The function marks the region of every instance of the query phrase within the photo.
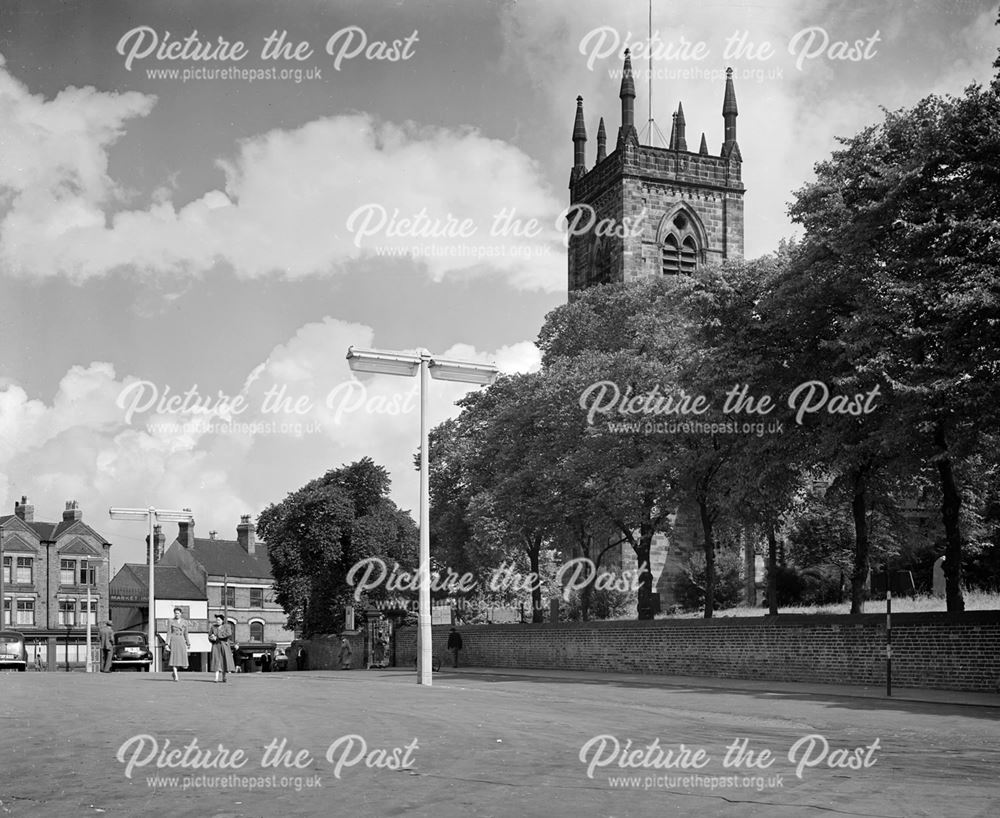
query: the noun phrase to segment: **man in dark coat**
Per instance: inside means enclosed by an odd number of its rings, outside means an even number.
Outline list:
[[[458,669],[458,655],[463,646],[462,638],[460,633],[458,633],[454,627],[452,627],[447,642],[447,648],[453,652],[454,660],[454,667]]]
[[[107,620],[100,626],[98,634],[101,653],[101,672],[111,672],[112,668],[114,639],[114,633],[111,620]]]

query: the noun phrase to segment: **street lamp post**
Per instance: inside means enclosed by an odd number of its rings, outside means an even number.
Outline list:
[[[420,398],[419,402],[420,428],[419,562],[418,575],[418,684],[432,686],[432,639],[430,597],[429,488],[429,450],[427,412],[428,376],[437,380],[487,385],[493,382],[498,373],[497,366],[437,357],[424,350],[415,353],[358,349],[350,346],[346,355],[350,368],[354,371],[413,377],[420,373]]]
[[[159,670],[159,652],[156,648],[154,573],[154,526],[157,521],[172,522],[193,522],[192,512],[157,509],[152,506],[146,509],[134,508],[121,508],[113,507],[109,509],[110,519],[123,520],[146,520],[148,524],[148,601],[149,618],[147,639],[149,649],[152,655],[151,664],[151,671],[155,672]]]

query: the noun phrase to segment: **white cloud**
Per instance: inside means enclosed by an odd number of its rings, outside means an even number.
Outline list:
[[[255,513],[330,468],[368,456],[386,467],[394,478],[393,497],[403,508],[417,508],[417,485],[412,460],[419,442],[417,379],[362,374],[355,378],[344,358],[348,345],[371,346],[377,341],[370,327],[327,318],[303,326],[248,373],[240,394],[246,408],[219,416],[201,411],[219,406],[219,392],[206,384],[153,384],[136,375],[119,376],[112,365],[100,362],[73,367],[63,376],[51,403],[29,397],[21,386],[8,380],[0,385],[0,486],[7,501],[1,513],[12,513],[14,496],[29,495],[41,520],[58,519],[65,500],[79,500],[87,519],[121,548],[115,550],[115,562],[142,560],[136,528],[109,521],[103,511],[111,505],[143,507],[151,503],[173,508],[191,507],[201,533],[215,528],[230,538],[240,514]],[[531,342],[522,342],[488,352],[461,343],[441,352],[444,356],[496,362],[504,372],[537,369],[539,353]],[[428,416],[432,426],[457,413],[455,401],[475,387],[433,380],[428,395]],[[227,417],[241,426],[226,426]]]
[[[64,275],[79,281],[125,267],[154,274],[199,275],[223,263],[245,278],[277,274],[292,278],[337,272],[353,260],[382,253],[412,257],[435,280],[493,274],[520,288],[557,291],[564,286],[565,271],[556,217],[563,206],[543,182],[541,168],[519,149],[470,129],[459,130],[377,122],[363,114],[318,119],[294,130],[275,130],[239,143],[231,156],[217,160],[226,178],[225,190],[210,190],[188,204],[173,202],[169,180],[157,187],[147,208],[114,211],[109,205],[117,188],[107,172],[107,148],[121,136],[127,119],[148,115],[155,100],[149,96],[68,89],[49,102],[33,95],[0,66],[0,139],[6,152],[0,186],[10,193],[0,229],[0,260],[9,271],[24,276]],[[493,233],[495,217],[505,210],[523,223],[537,219],[539,231],[532,240]]]
[[[781,0],[739,0],[727,3],[653,4],[653,31],[662,48],[653,60],[652,115],[666,137],[679,101],[684,103],[688,148],[696,150],[703,130],[711,153],[719,153],[723,132],[722,107],[724,83],[717,73],[734,66],[739,109],[738,138],[744,161],[746,254],[753,257],[770,251],[793,230],[785,215],[792,193],[812,178],[812,167],[837,147],[834,136],[848,136],[882,118],[880,104],[890,108],[913,104],[931,92],[959,93],[971,80],[988,81],[996,51],[995,4],[983,2],[981,12],[967,4],[952,5],[931,3],[847,4],[836,0],[800,2]],[[594,163],[598,119],[604,116],[611,151],[620,123],[620,73],[625,46],[638,46],[635,111],[636,127],[643,129],[649,117],[649,85],[645,73],[649,6],[647,0],[626,0],[610,5],[602,0],[578,0],[570,6],[556,3],[516,3],[505,7],[505,61],[532,78],[556,111],[564,111],[564,137],[553,140],[551,162],[571,168],[572,147],[569,140],[577,95],[583,95],[588,136],[587,165]],[[800,72],[788,47],[797,33],[809,27],[824,28],[830,43],[864,41],[880,33],[869,60],[836,60],[827,51],[805,61]],[[767,42],[774,51],[768,59],[726,58],[725,42],[735,34],[745,35],[745,44],[758,49]],[[675,55],[684,43],[704,43],[705,59]],[[606,47],[588,68],[595,47],[603,42]],[[607,39],[598,34],[587,36],[606,26]]]

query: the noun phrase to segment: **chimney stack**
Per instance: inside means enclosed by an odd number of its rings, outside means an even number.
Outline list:
[[[161,559],[165,550],[165,536],[163,533],[161,524],[155,524],[153,531],[153,556],[154,564],[158,563]],[[147,550],[147,566],[149,558],[148,553],[149,539],[148,534],[146,538]]]
[[[22,496],[21,501],[15,501],[15,515],[23,521],[26,522],[34,522],[34,506],[30,504],[26,496]]]
[[[251,522],[251,517],[248,515],[241,515],[241,519],[240,523],[237,527],[237,539],[240,546],[251,556],[255,556],[256,543],[254,526]]]
[[[193,519],[190,523],[186,522],[178,522],[178,540],[184,548],[193,550],[195,538],[194,530],[195,522]],[[182,510],[190,512],[188,508]]]
[[[63,521],[66,522],[82,521],[82,511],[79,506],[79,502],[75,501],[67,501],[63,513]]]

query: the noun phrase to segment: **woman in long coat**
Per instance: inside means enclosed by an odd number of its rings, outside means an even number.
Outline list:
[[[179,608],[174,608],[174,619],[170,621],[168,628],[167,649],[169,654],[168,664],[172,671],[174,682],[179,681],[178,668],[188,668],[188,652],[190,645],[187,628],[187,624],[181,617],[183,611]]]
[[[216,614],[214,624],[210,627],[209,640],[212,644],[212,650],[210,658],[210,670],[215,671],[215,682],[219,683],[219,674],[222,673],[222,682],[227,682],[227,673],[235,671],[235,664],[231,649],[231,644],[233,633],[231,626],[225,622],[223,614]]]

